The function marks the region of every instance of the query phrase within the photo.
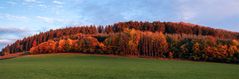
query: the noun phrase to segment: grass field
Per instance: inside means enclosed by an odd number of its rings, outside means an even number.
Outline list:
[[[0,60],[0,79],[239,79],[239,65],[231,64],[216,63],[202,62],[182,61],[170,60],[157,60],[153,59],[133,58],[118,57],[102,56],[84,55],[78,54],[49,54],[47,55],[43,55],[27,56],[11,59],[4,60]]]

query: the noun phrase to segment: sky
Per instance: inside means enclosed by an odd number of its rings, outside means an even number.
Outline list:
[[[48,31],[50,29],[55,29],[59,28],[72,26],[91,25],[107,25],[112,24],[117,22],[134,21],[155,21],[178,22],[187,22],[216,28],[239,32],[239,0],[0,0],[0,49],[4,47],[8,44],[10,44],[19,39],[36,34],[40,32]]]

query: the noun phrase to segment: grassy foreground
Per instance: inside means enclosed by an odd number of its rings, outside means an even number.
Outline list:
[[[85,55],[75,54],[48,54],[50,55],[45,55],[27,56],[11,59],[4,60],[0,60],[0,79],[239,79],[239,65],[231,64],[214,63],[202,62],[180,61],[170,60],[157,60],[153,59],[133,58],[118,57],[100,56]]]

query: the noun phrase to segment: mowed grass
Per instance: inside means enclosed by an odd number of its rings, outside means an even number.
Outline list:
[[[49,54],[47,55],[43,55],[27,56],[11,59],[4,60],[0,60],[0,79],[239,79],[239,65],[231,64],[216,63],[202,62],[182,61],[170,60],[160,60],[152,59],[134,58],[120,57],[100,56],[89,55],[73,54]]]

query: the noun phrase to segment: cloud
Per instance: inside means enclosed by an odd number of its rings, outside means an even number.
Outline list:
[[[53,18],[41,16],[36,16],[36,18],[43,21],[44,22],[51,24],[58,23],[67,24],[71,24],[77,22],[73,20],[63,19],[57,18]]]
[[[7,3],[11,5],[16,5],[18,3],[13,1],[8,1]]]
[[[48,6],[43,4],[39,4],[38,6],[43,8],[47,8]]]
[[[8,46],[6,45],[11,44],[15,42],[15,41],[19,39],[20,38],[0,38],[0,52],[1,50],[4,46]]]
[[[2,28],[7,26],[1,26],[0,29],[0,34],[5,33],[3,34],[10,33],[20,33],[25,32],[27,31],[19,28]]]
[[[23,0],[22,5],[26,6],[30,8],[34,8],[36,6],[43,7],[41,8],[45,8],[47,7],[43,4],[44,3],[38,0]]]
[[[77,13],[82,16],[89,19],[90,21],[91,22],[98,25],[98,24],[103,25],[110,24],[121,21],[137,20],[140,21],[153,21],[157,20],[168,21],[175,18],[175,12],[173,8],[174,8],[175,1],[173,0],[129,0],[131,1],[125,0],[106,0],[102,1],[96,0],[81,0],[81,2],[79,3],[74,3],[70,5],[73,6],[72,9],[74,8],[76,12]]]
[[[187,19],[186,20],[200,19],[207,20],[221,20],[229,17],[238,16],[239,12],[239,0],[229,0],[231,1],[223,0],[178,0],[179,2],[179,16],[184,16],[182,17]]]
[[[239,31],[239,29],[231,29],[233,28],[237,28],[238,26],[236,25],[239,20],[238,17],[239,19],[239,0],[229,0],[231,1],[223,0],[177,0],[177,4],[174,6],[178,6],[179,7],[175,7],[177,14],[176,16],[178,17],[177,20],[180,21],[185,21],[202,25],[209,26],[215,28],[225,29],[233,31]]]
[[[36,2],[36,0],[23,0],[26,2]]]
[[[118,21],[122,21],[136,18],[140,16],[142,14],[139,12],[144,12],[146,11],[141,11],[143,6],[140,6],[138,2],[142,2],[142,0],[140,1],[134,1],[136,0],[128,1],[124,0],[119,1],[107,0],[103,1],[93,0],[84,0],[79,3],[76,3],[72,4],[76,10],[74,11],[77,13],[89,22],[98,25],[104,25],[113,23]],[[138,13],[133,13],[133,12],[137,12]],[[133,4],[134,6],[131,5]],[[79,6],[80,5],[82,6]]]
[[[196,17],[196,13],[195,13],[192,11],[184,11],[183,13],[182,11],[182,16],[181,16],[183,20],[187,21],[190,20],[194,19]]]
[[[9,44],[11,44],[15,41],[17,40],[4,39],[0,39],[0,52],[1,50],[4,46],[5,46]]]
[[[3,39],[0,39],[0,45],[4,45],[12,43],[12,42],[16,40]]]
[[[29,19],[27,17],[23,16],[19,16],[7,14],[6,13],[5,18],[12,20],[24,20]]]
[[[13,28],[10,27],[9,29],[9,26],[0,26],[0,37],[1,35],[0,40],[0,49],[8,44],[10,44],[14,42],[19,39],[21,39],[21,38],[26,36],[27,35],[32,34],[30,30],[28,29]]]
[[[122,12],[119,14],[124,18],[122,19],[128,20],[132,20],[138,17],[139,16],[144,16],[140,13],[142,13],[142,10],[137,10],[133,9],[133,10]]]
[[[54,21],[54,19],[46,17],[40,16],[35,17],[47,23],[53,23]]]
[[[53,3],[56,4],[60,5],[64,4],[64,3],[60,1],[54,0]]]
[[[0,19],[14,20],[14,21],[18,20],[19,21],[25,21],[29,20],[29,18],[25,16],[21,16],[9,14],[1,14],[0,12]]]
[[[25,3],[43,3],[41,1],[37,0],[24,0]]]

